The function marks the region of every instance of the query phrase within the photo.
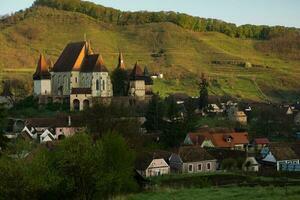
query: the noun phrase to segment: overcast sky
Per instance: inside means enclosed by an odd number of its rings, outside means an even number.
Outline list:
[[[157,11],[176,11],[202,17],[222,19],[222,20],[235,23],[239,25],[244,24],[256,24],[277,25],[292,26],[300,28],[300,0],[92,0],[93,2],[125,11],[136,11],[140,10]],[[34,0],[0,0],[0,15],[11,13],[31,6]]]

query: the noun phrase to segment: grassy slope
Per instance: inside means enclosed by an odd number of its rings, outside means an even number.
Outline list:
[[[139,200],[165,200],[169,199],[178,200],[192,200],[196,199],[211,200],[220,200],[227,199],[234,200],[238,199],[239,200],[254,199],[275,200],[279,200],[283,199],[288,200],[300,199],[300,187],[288,187],[288,192],[289,193],[285,194],[285,188],[271,187],[242,187],[244,188],[238,187],[231,187],[229,188],[207,188],[199,189],[195,188],[187,189],[177,189],[179,190],[171,189],[167,189],[160,191],[155,192],[143,193],[122,198],[118,199]]]
[[[165,72],[166,80],[156,80],[154,89],[164,95],[170,92],[183,91],[193,95],[197,95],[197,78],[201,72],[207,73],[212,83],[210,89],[211,93],[222,95],[227,94],[247,99],[264,100],[264,94],[261,93],[260,89],[272,100],[287,98],[294,98],[296,90],[300,84],[297,80],[300,70],[297,66],[300,62],[286,61],[280,59],[274,55],[265,55],[256,51],[254,46],[259,41],[237,39],[231,38],[219,33],[196,33],[185,30],[171,23],[148,24],[144,25],[119,27],[99,22],[85,15],[46,8],[40,8],[35,10],[24,20],[10,27],[0,31],[0,41],[1,45],[0,52],[0,79],[9,76],[21,76],[29,79],[34,68],[39,52],[43,52],[54,61],[68,42],[82,40],[85,33],[92,42],[95,52],[101,52],[109,69],[114,69],[119,51],[124,52],[127,65],[129,69],[137,59],[143,65],[148,65],[151,70]],[[240,60],[262,65],[269,66],[269,68],[247,68],[231,65],[214,65],[210,63],[214,60]],[[159,52],[162,48],[165,52],[161,57],[155,58],[150,54]]]

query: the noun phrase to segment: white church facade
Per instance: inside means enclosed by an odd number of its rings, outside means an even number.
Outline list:
[[[46,60],[44,56],[40,55],[36,71],[33,76],[34,84],[34,95],[39,97],[40,101],[42,98],[44,102],[50,102],[46,99],[57,102],[69,102],[71,110],[82,110],[93,105],[93,101],[100,98],[109,98],[113,97],[113,88],[111,79],[108,71],[104,63],[102,56],[94,53],[89,42],[83,41],[84,42],[69,43],[65,48],[53,66],[51,66],[50,61]],[[128,95],[138,97],[145,96],[147,92],[146,89],[151,87],[153,83],[149,75],[145,76],[140,67],[136,64],[132,72],[128,72]],[[120,54],[118,68],[126,71],[122,54]]]

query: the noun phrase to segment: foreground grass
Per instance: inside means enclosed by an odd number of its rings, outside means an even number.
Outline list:
[[[211,188],[207,188],[201,189],[197,188],[183,189],[174,189],[166,188],[151,192],[146,192],[117,198],[117,199],[138,200],[164,200],[168,199],[179,200],[193,200],[197,199],[214,200],[219,200],[228,199],[233,200],[237,199],[241,200],[252,199],[262,199],[266,200],[270,199],[275,200],[279,200],[283,199],[288,200],[294,200],[300,198],[300,187],[288,187],[287,190],[283,187],[240,187],[218,188],[217,187]]]

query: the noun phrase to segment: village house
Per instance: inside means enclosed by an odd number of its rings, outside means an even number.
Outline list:
[[[244,171],[253,172],[258,172],[259,170],[259,164],[256,159],[255,157],[251,156],[252,157],[247,157],[245,161],[242,166],[242,170]]]
[[[300,171],[300,155],[299,144],[278,143],[272,143],[267,147],[263,148],[261,151],[262,158],[261,160],[265,163],[273,163],[276,168],[277,171]]]
[[[22,131],[18,137],[20,137],[27,140],[36,140],[40,143],[49,142],[55,140],[59,140],[74,135],[75,133],[83,131],[85,129],[80,119],[76,116],[57,116],[59,117],[51,118],[31,118],[26,120],[25,122],[25,126]]]
[[[247,125],[247,116],[244,111],[239,111],[237,107],[233,106],[228,110],[228,119],[232,121],[237,122],[243,125]]]
[[[270,142],[269,142],[268,138],[255,138],[252,142],[252,144],[255,148],[256,150],[260,150],[268,145],[269,145]]]
[[[170,173],[170,167],[168,163],[170,157],[172,153],[163,151],[154,151],[152,152],[145,152],[138,155],[135,164],[135,168],[139,175],[143,176],[144,177],[149,177],[156,176],[165,175]]]
[[[218,114],[219,113],[223,113],[224,111],[224,110],[220,108],[217,104],[209,104],[208,107],[207,112],[210,113]]]
[[[172,169],[174,164],[178,165],[178,160],[180,160],[181,170],[182,173],[193,173],[208,172],[212,172],[216,171],[217,165],[217,160],[212,156],[203,148],[199,146],[181,146],[183,147],[179,147],[178,154],[175,154],[179,157],[177,159],[174,155],[174,153],[170,159],[170,165]]]
[[[51,62],[47,60],[41,53],[36,70],[33,76],[34,84],[34,95],[38,97],[40,103],[56,102],[67,103],[70,105],[70,109],[75,111],[82,110],[91,106],[100,99],[112,98],[113,94],[113,88],[109,73],[100,54],[95,54],[91,47],[90,42],[85,41],[83,42],[69,43],[65,48],[53,66],[51,66]],[[139,98],[147,95],[152,94],[152,88],[153,82],[147,69],[143,71],[137,62],[132,71],[128,77],[128,95]],[[125,66],[122,54],[120,52],[118,68],[119,67],[125,68]]]
[[[186,145],[198,145],[202,147],[227,148],[230,149],[245,150],[247,147],[249,143],[248,137],[248,133],[246,132],[236,132],[232,130],[220,129],[216,128],[216,129],[201,129],[197,132],[193,133],[188,133],[184,141],[185,146]]]

